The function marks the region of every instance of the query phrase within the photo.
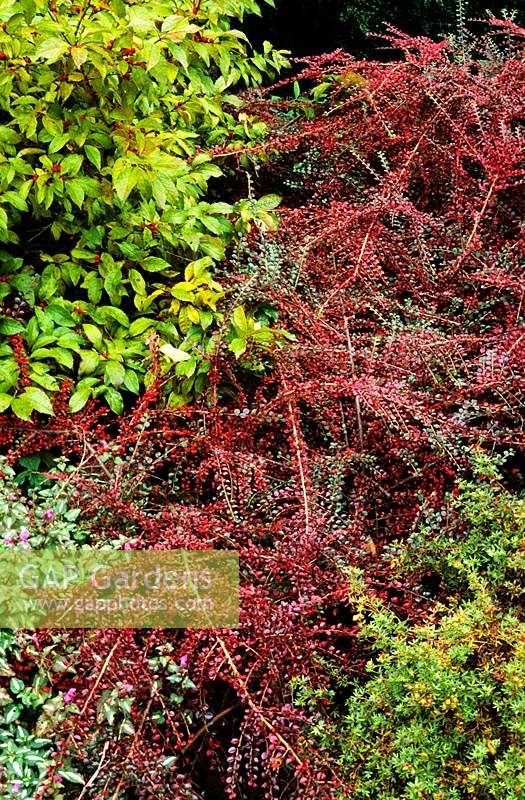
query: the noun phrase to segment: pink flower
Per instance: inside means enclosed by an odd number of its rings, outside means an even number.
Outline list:
[[[70,703],[74,700],[76,693],[76,689],[74,688],[70,688],[66,693],[64,696],[63,700],[65,704],[69,704]]]
[[[18,793],[21,787],[21,782],[19,781],[14,781],[12,784],[12,793],[14,794]]]
[[[3,539],[4,544],[8,545],[13,543],[13,538],[12,534],[8,534],[4,536]]]
[[[53,520],[55,518],[56,514],[54,510],[52,509],[46,509],[44,512],[44,518],[49,520]]]
[[[26,542],[29,540],[30,536],[29,532],[26,528],[22,528],[20,532],[19,538],[21,542]]]

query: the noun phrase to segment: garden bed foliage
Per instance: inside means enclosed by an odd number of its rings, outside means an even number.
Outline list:
[[[10,547],[51,543],[134,548],[235,549],[241,560],[241,625],[231,630],[20,632],[3,640],[1,703],[11,717],[1,752],[18,753],[10,770],[0,760],[0,779],[18,797],[135,800],[324,800],[355,797],[418,800],[517,800],[523,793],[523,475],[524,329],[523,229],[525,30],[493,20],[492,36],[467,49],[391,32],[391,42],[405,57],[394,64],[357,60],[340,51],[296,64],[295,75],[268,89],[248,89],[241,112],[252,122],[232,146],[249,176],[249,197],[282,198],[277,229],[265,217],[239,230],[214,266],[213,279],[236,298],[237,345],[226,332],[206,353],[206,383],[190,405],[167,400],[162,354],[152,353],[152,381],[118,418],[89,395],[80,414],[71,414],[71,381],[50,392],[53,415],[5,413],[1,444]],[[262,329],[286,331],[262,355],[251,335]],[[219,154],[210,138],[201,141],[204,166]],[[198,352],[198,340],[171,340],[172,347]],[[157,306],[175,326],[181,309]],[[141,251],[136,270],[151,256]]]

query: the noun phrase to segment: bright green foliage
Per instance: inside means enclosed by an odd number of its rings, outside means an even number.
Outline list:
[[[475,590],[480,578],[486,581],[492,593],[505,602],[516,602],[523,594],[523,580],[525,573],[525,496],[516,497],[500,489],[496,460],[479,452],[474,461],[474,468],[479,480],[460,482],[458,496],[451,497],[446,507],[439,511],[428,509],[417,531],[409,538],[408,547],[398,547],[399,561],[403,568],[418,572],[430,569],[441,578],[448,592],[459,598],[467,596]],[[499,459],[502,464],[506,459],[506,454]]]
[[[362,625],[360,635],[373,654],[367,665],[368,680],[350,684],[349,676],[337,676],[352,692],[345,711],[325,719],[320,714],[310,733],[317,746],[335,756],[338,773],[353,790],[340,796],[346,800],[498,800],[517,800],[525,795],[525,622],[521,603],[525,570],[525,531],[524,500],[508,494],[497,481],[494,472],[483,471],[485,479],[462,484],[459,497],[454,500],[456,542],[451,527],[442,534],[434,527],[432,553],[444,552],[432,566],[446,565],[442,574],[446,603],[437,605],[434,616],[425,625],[411,625],[400,620],[368,592],[358,573],[352,572],[351,600]],[[298,703],[315,708],[319,692],[299,681]],[[455,595],[460,575],[464,596]],[[427,565],[432,562],[429,549],[424,559]]]
[[[258,12],[256,0],[150,0],[71,3],[40,0],[6,0],[0,11],[0,243],[0,411],[10,406],[19,417],[28,418],[32,412],[53,413],[47,398],[67,378],[77,381],[70,408],[76,412],[92,397],[103,397],[115,412],[123,410],[123,392],[138,393],[141,385],[152,381],[151,361],[165,344],[193,353],[195,368],[179,365],[179,378],[166,382],[173,406],[186,402],[205,381],[204,356],[213,350],[212,332],[218,321],[225,327],[218,305],[224,293],[213,277],[213,265],[223,257],[227,241],[253,224],[272,227],[276,221],[263,202],[244,201],[241,207],[209,199],[209,182],[226,174],[228,159],[223,152],[244,147],[263,138],[266,126],[245,114],[234,89],[259,83],[265,75],[273,76],[287,61],[266,42],[263,54],[252,53],[243,33],[232,26],[248,12]],[[168,374],[173,364],[164,358],[160,371]]]

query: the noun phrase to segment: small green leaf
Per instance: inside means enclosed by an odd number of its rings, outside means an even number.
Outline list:
[[[66,182],[66,191],[69,196],[75,204],[80,208],[82,207],[85,197],[84,190],[79,180],[73,179]]]
[[[175,363],[189,360],[191,357],[189,354],[181,349],[175,347],[168,343],[166,343],[159,348],[162,353],[170,360]]]
[[[78,45],[74,45],[71,49],[70,53],[73,61],[76,67],[79,68],[85,63],[87,59],[89,54],[87,49]]]
[[[113,178],[113,187],[121,203],[125,203],[131,192],[135,187],[137,183],[137,176],[136,171],[131,168],[124,171],[115,178]]]
[[[18,678],[14,677],[10,680],[9,688],[11,692],[16,695],[20,693],[25,687],[24,682]]]
[[[84,332],[89,341],[98,349],[102,349],[103,343],[103,338],[102,333],[99,328],[89,323],[85,323],[83,327]]]
[[[58,391],[59,385],[55,378],[45,373],[30,372],[29,377],[32,382],[37,384],[48,390],[48,392],[53,392]]]
[[[111,387],[106,387],[105,394],[105,398],[110,408],[114,413],[119,415],[123,412],[124,406],[123,399],[121,393],[115,389]]]
[[[34,410],[43,414],[54,416],[54,413],[50,399],[46,393],[43,390],[36,387],[27,387],[21,397],[28,397]]]
[[[194,302],[194,294],[187,291],[186,289],[180,288],[175,284],[170,290],[171,295],[176,299],[181,301],[190,302]]]
[[[61,305],[59,300],[49,304],[45,310],[46,314],[58,325],[68,327],[75,327],[76,323],[68,310]]]
[[[213,322],[213,314],[210,312],[199,308],[199,312],[200,324],[203,329],[207,329]]]
[[[92,145],[84,145],[84,150],[87,158],[99,171],[101,168],[101,153],[97,148]]]
[[[23,324],[15,320],[5,318],[5,319],[0,320],[0,333],[7,335],[12,335],[20,333],[25,330]]]
[[[146,284],[144,279],[140,273],[137,270],[131,269],[129,271],[129,277],[132,287],[137,294],[144,295],[146,294]]]
[[[84,340],[81,336],[73,332],[69,332],[64,334],[59,337],[57,343],[60,348],[65,348],[70,349],[74,351],[78,351],[80,347],[84,344]]]
[[[71,396],[69,402],[69,407],[72,413],[76,413],[84,407],[90,398],[92,393],[91,387],[85,386],[76,390]]]
[[[140,248],[133,244],[128,242],[119,242],[118,247],[122,254],[127,258],[132,261],[141,261],[144,255],[143,251]]]
[[[171,265],[163,259],[156,257],[151,256],[144,259],[142,265],[144,269],[150,272],[155,272],[167,270],[171,269]]]
[[[11,764],[11,768],[14,773],[16,776],[21,778],[24,776],[24,772],[23,767],[21,763],[15,760]]]
[[[179,376],[191,377],[195,372],[197,365],[197,361],[195,357],[190,357],[189,359],[177,364],[176,369],[176,374]]]
[[[82,288],[87,288],[88,296],[89,301],[95,305],[99,304],[102,294],[102,288],[103,284],[102,280],[98,274],[94,272],[90,272],[85,278],[82,284]]]
[[[124,384],[125,388],[135,394],[139,394],[140,388],[140,382],[137,373],[130,369],[126,369],[125,373]]]
[[[59,770],[58,773],[63,779],[68,781],[72,783],[81,784],[85,783],[84,779],[78,772],[70,770]]]
[[[280,205],[282,199],[280,195],[274,194],[269,194],[259,198],[256,202],[257,208],[264,211],[268,211],[272,210],[276,208]]]
[[[27,211],[28,207],[26,201],[18,193],[11,191],[7,191],[1,194],[1,202],[8,203],[15,208],[21,211]]]
[[[129,320],[126,314],[121,309],[111,306],[100,306],[98,310],[105,319],[105,324],[107,324],[107,317],[116,321],[121,325],[127,328],[129,327]]]
[[[59,59],[66,53],[69,48],[68,42],[61,38],[53,37],[42,42],[36,49],[33,54],[33,60],[44,59],[49,63],[53,63]]]
[[[48,149],[49,155],[60,151],[65,144],[69,141],[69,134],[63,133],[54,137],[51,141],[49,145]]]
[[[82,166],[83,161],[83,157],[78,154],[71,154],[63,158],[60,163],[62,175],[66,174],[73,176],[77,174]]]
[[[9,395],[4,393],[0,393],[0,413],[4,412],[6,409],[10,407],[13,400],[13,397]]]
[[[106,365],[105,372],[106,377],[113,386],[117,387],[122,385],[124,381],[125,377],[125,369],[121,363],[116,361],[109,361]]]
[[[238,333],[242,335],[246,335],[249,331],[249,327],[245,312],[243,307],[239,305],[234,311],[232,317],[232,321]]]
[[[20,715],[22,710],[20,706],[12,706],[7,712],[4,717],[5,723],[9,724],[14,721],[18,719]]]
[[[95,373],[100,361],[100,356],[96,351],[90,350],[84,350],[80,352],[81,358],[79,369],[79,375],[89,375]]]
[[[152,319],[143,317],[135,320],[130,324],[129,331],[130,336],[134,337],[142,334],[148,329],[152,327],[156,322]]]
[[[247,344],[246,339],[234,338],[229,345],[229,349],[234,353],[237,358],[245,352],[247,348]]]
[[[21,395],[14,398],[11,405],[12,410],[16,416],[23,420],[30,420],[33,409],[33,406],[30,399],[27,395]]]

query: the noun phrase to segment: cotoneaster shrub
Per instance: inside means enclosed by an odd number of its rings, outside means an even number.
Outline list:
[[[507,467],[514,486],[524,485],[518,457],[523,452],[524,328],[522,309],[524,233],[523,183],[525,176],[523,137],[525,63],[523,55],[524,31],[508,23],[495,24],[493,42],[479,42],[467,58],[448,44],[393,35],[392,43],[406,54],[404,63],[359,62],[344,53],[312,59],[296,79],[301,95],[291,101],[272,96],[264,103],[254,98],[253,105],[275,130],[267,150],[282,153],[261,181],[284,196],[279,232],[252,238],[248,247],[235,253],[233,267],[243,281],[259,281],[260,290],[280,312],[280,324],[298,338],[280,357],[280,373],[299,416],[312,459],[319,458],[322,438],[332,437],[332,454],[339,453],[343,484],[363,527],[378,542],[409,530],[424,497],[440,505],[444,490],[467,463],[464,452],[481,441],[499,448],[516,445],[516,460]],[[318,82],[309,94],[309,80]]]
[[[52,414],[51,398],[67,378],[76,382],[69,406],[77,413],[91,397],[102,397],[114,412],[122,412],[125,395],[135,395],[153,380],[152,357],[159,353],[169,404],[178,406],[203,389],[217,335],[239,338],[239,326],[262,327],[252,316],[247,323],[242,306],[234,323],[217,307],[225,293],[212,274],[232,236],[253,224],[274,226],[271,213],[279,198],[248,199],[236,204],[222,202],[209,183],[228,173],[235,159],[215,158],[209,148],[220,144],[226,152],[262,139],[266,126],[244,111],[235,89],[260,83],[264,76],[274,75],[287,61],[266,42],[263,55],[252,51],[243,33],[232,26],[247,13],[260,11],[254,0],[137,2],[82,3],[14,0],[2,4],[0,26],[0,259],[0,408],[27,420],[33,411]],[[273,341],[271,332],[260,331],[260,343]]]

